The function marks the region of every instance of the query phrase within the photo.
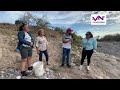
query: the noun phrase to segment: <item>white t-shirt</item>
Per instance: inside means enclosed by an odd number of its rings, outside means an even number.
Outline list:
[[[36,45],[37,49],[38,47],[40,51],[44,51],[48,48],[46,47],[48,43],[46,37],[45,36],[41,37],[39,35],[36,39],[35,47]]]
[[[63,48],[71,49],[71,41],[67,42],[69,43],[63,43]],[[71,37],[73,36],[69,35],[64,34],[63,37],[64,40],[67,41],[71,39],[73,38]]]
[[[31,42],[31,38],[29,34],[26,32],[25,31],[25,35],[24,40],[25,40],[29,42]],[[31,47],[28,45],[22,44],[22,46],[27,47]]]

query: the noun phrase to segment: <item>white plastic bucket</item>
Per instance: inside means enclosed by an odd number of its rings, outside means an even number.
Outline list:
[[[43,75],[44,73],[44,67],[43,62],[39,61],[37,63],[36,61],[33,65],[33,69],[36,76],[39,77]]]

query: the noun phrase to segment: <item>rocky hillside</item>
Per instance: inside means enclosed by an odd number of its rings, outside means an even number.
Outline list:
[[[114,54],[110,55],[106,53],[100,52],[94,53],[92,59],[91,67],[91,71],[89,72],[86,71],[86,62],[84,63],[84,67],[81,71],[78,69],[80,61],[81,55],[81,48],[76,46],[72,48],[71,57],[71,63],[72,67],[71,68],[63,67],[65,68],[60,68],[62,53],[61,43],[61,39],[62,35],[58,32],[53,30],[47,29],[49,28],[43,28],[46,30],[47,34],[46,36],[47,36],[49,44],[49,48],[48,53],[49,51],[50,66],[44,66],[46,73],[41,77],[38,78],[41,79],[120,79],[120,59],[119,57],[115,57]],[[0,78],[5,79],[15,79],[20,73],[19,69],[20,63],[20,56],[17,52],[16,54],[15,50],[18,40],[17,42],[17,33],[16,29],[17,29],[15,25],[12,25],[0,24]],[[33,33],[34,37],[37,35],[37,32],[40,27],[31,27],[31,32]],[[33,49],[33,63],[37,61],[38,61],[38,56],[35,49]],[[31,75],[22,79],[38,79],[34,74]],[[45,63],[45,58],[43,59],[44,63]],[[105,46],[101,45],[101,48]]]
[[[112,42],[111,41],[107,42],[103,41],[104,42],[98,42],[98,47],[97,51],[106,53],[111,55],[115,55],[115,56],[120,58],[120,41],[116,42],[118,41],[114,42],[116,41]]]

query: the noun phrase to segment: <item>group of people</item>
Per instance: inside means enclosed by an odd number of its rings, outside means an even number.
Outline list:
[[[49,45],[46,37],[45,36],[45,31],[42,29],[41,28],[38,32],[38,35],[35,40],[33,38],[29,31],[29,27],[27,23],[26,25],[25,23],[21,25],[19,29],[18,36],[18,40],[19,40],[17,48],[20,52],[22,60],[21,63],[21,74],[22,76],[26,76],[29,74],[26,72],[26,65],[28,65],[28,69],[27,71],[31,71],[33,70],[32,61],[32,50],[34,47],[35,46],[37,54],[39,55],[39,61],[42,61],[42,58],[43,52],[46,58],[46,65],[50,65],[49,62],[48,45]],[[83,38],[82,41],[82,45],[83,49],[82,52],[82,56],[79,69],[81,70],[82,68],[82,66],[87,55],[87,70],[90,70],[89,65],[90,65],[91,57],[93,53],[97,48],[97,42],[93,37],[92,33],[90,32],[88,32],[84,35],[86,35],[86,38]],[[73,30],[72,30],[69,28],[68,28],[62,38],[63,45],[62,62],[61,67],[64,67],[65,61],[66,59],[66,63],[69,68],[71,67],[70,62],[70,58],[71,44],[73,40],[72,34]]]

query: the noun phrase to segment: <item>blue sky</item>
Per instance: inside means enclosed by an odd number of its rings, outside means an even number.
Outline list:
[[[50,22],[52,26],[62,26],[67,28],[71,28],[79,34],[77,35],[82,35],[80,36],[84,37],[86,32],[89,31],[91,31],[92,32],[94,36],[96,36],[100,35],[101,37],[105,35],[110,34],[120,33],[120,11],[29,11],[34,15],[32,16],[39,17],[43,17],[41,16],[45,15],[47,16],[47,20]],[[24,11],[0,11],[0,23],[14,23],[15,21],[16,20],[24,14]],[[92,25],[90,23],[90,18],[91,14],[106,14],[107,20],[107,24],[102,26]]]

